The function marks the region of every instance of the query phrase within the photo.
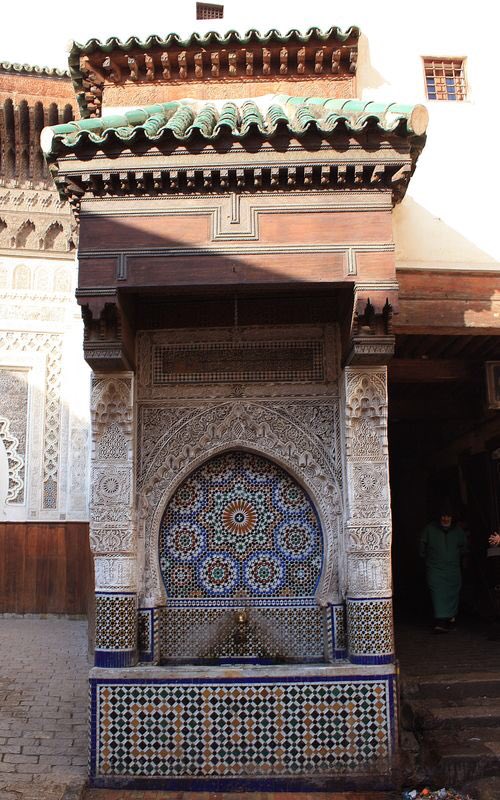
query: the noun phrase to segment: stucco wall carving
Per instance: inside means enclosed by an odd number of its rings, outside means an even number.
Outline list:
[[[108,450],[108,457],[117,458],[116,452],[113,448],[113,440],[114,434],[109,431],[120,431],[126,440],[130,438],[132,423],[131,379],[104,378],[100,379],[94,379],[91,397],[92,432],[94,442]],[[115,440],[115,444],[119,449],[119,445]],[[105,439],[107,444],[102,443]]]
[[[64,253],[75,250],[76,230],[69,209],[69,205],[63,202],[55,191],[44,189],[21,189],[11,187],[0,190],[0,249],[19,249],[38,250]],[[18,288],[29,288],[24,286]]]
[[[19,455],[19,440],[12,433],[10,429],[10,420],[4,417],[0,416],[0,437],[7,455],[8,477],[8,483],[6,499],[6,503],[12,503],[24,496],[24,461],[23,457]]]
[[[133,433],[132,429],[133,411],[133,384],[131,375],[124,374],[117,376],[94,375],[91,396],[92,437],[93,454],[91,477],[90,526],[90,542],[95,558],[97,591],[133,591],[136,584],[136,543],[133,508]]]
[[[164,597],[158,566],[158,533],[161,517],[169,498],[183,479],[197,466],[217,453],[232,449],[248,449],[265,455],[283,466],[307,488],[320,514],[325,537],[325,560],[327,567],[322,578],[317,600],[324,603],[338,591],[338,551],[338,525],[342,507],[340,489],[336,478],[333,454],[335,435],[334,426],[337,397],[329,400],[303,401],[292,404],[276,401],[231,400],[224,402],[200,403],[176,408],[175,416],[168,407],[164,418],[160,411],[150,416],[147,409],[141,423],[141,436],[150,441],[156,438],[157,446],[147,467],[139,477],[141,498],[140,523],[145,539],[145,579],[143,589],[145,597],[159,601]],[[319,429],[328,433],[324,441],[315,431],[314,420],[320,422]],[[170,427],[163,427],[167,418],[171,423]]]
[[[391,538],[389,481],[387,451],[387,420],[386,369],[362,367],[356,368],[346,368],[344,384],[346,417],[346,517],[345,521],[347,556],[347,586],[349,596],[354,598],[387,597],[391,594],[391,574],[390,551]]]
[[[60,391],[62,358],[62,334],[38,333],[27,331],[4,331],[0,339],[0,352],[18,351],[26,353],[42,353],[46,360],[45,381],[45,408],[43,428],[43,443],[40,454],[32,454],[32,458],[38,456],[42,461],[41,469],[42,473],[43,496],[42,509],[56,509],[58,505],[58,494],[57,490],[59,471],[59,437],[61,410],[61,395]]]
[[[21,475],[24,486],[13,499],[11,492],[3,510],[4,517],[13,520],[32,519],[75,519],[84,520],[88,518],[88,412],[85,397],[89,371],[81,355],[81,321],[72,293],[76,268],[72,261],[43,257],[20,258],[14,254],[0,258],[0,365],[6,370],[25,375],[23,400],[14,386],[2,387],[0,395],[6,398],[9,408],[0,412],[9,421],[10,429],[19,441],[17,452],[25,461]],[[15,478],[12,460],[9,469],[11,483]]]
[[[385,373],[374,371],[353,370],[352,368],[346,371],[346,457],[352,461],[360,461],[382,460],[387,454],[387,440],[386,436],[387,414],[386,384]]]
[[[7,503],[23,503],[25,498],[25,468],[27,441],[28,387],[28,371],[0,367],[0,435],[7,453],[9,465]]]
[[[97,591],[102,590],[109,591],[113,590],[120,591],[133,590],[136,583],[136,561],[135,557],[124,557],[121,555],[105,556],[96,556],[94,561],[95,571],[95,585]]]

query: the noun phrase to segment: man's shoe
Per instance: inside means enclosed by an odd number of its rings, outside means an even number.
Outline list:
[[[434,627],[433,632],[436,634],[444,634],[449,632],[448,628],[441,624],[436,624]]]

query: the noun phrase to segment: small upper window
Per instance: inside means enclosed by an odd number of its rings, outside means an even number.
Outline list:
[[[222,19],[223,17],[224,6],[223,5],[198,2],[196,4],[196,19],[200,20],[207,19]]]
[[[466,87],[464,65],[464,59],[460,58],[444,58],[424,57],[424,64],[426,87],[426,92],[428,100],[462,101],[466,99]]]

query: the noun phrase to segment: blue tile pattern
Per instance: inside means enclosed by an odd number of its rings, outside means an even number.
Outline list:
[[[232,452],[215,458],[198,468],[179,488],[169,504],[162,521],[160,535],[160,564],[168,598],[217,598],[244,597],[249,599],[266,597],[287,598],[313,596],[320,576],[322,561],[322,536],[319,522],[311,502],[301,487],[278,466],[259,456],[242,452]]]

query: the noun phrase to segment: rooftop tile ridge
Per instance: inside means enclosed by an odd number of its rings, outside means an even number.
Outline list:
[[[61,69],[54,67],[34,65],[18,62],[0,61],[0,73],[4,72],[16,74],[36,76],[56,78],[66,79],[70,79],[70,73],[68,69]]]
[[[231,43],[246,44],[253,42],[257,44],[265,44],[271,41],[284,44],[292,40],[299,42],[306,43],[315,37],[324,41],[334,38],[341,42],[346,41],[350,38],[359,38],[360,30],[358,26],[352,25],[344,31],[338,26],[333,26],[325,31],[316,26],[311,26],[304,34],[296,28],[290,29],[285,35],[275,28],[270,28],[265,34],[261,34],[259,30],[252,28],[243,34],[233,29],[229,30],[223,34],[213,30],[204,33],[194,32],[183,38],[179,33],[171,32],[164,36],[154,34],[142,39],[136,36],[132,36],[123,41],[119,37],[113,36],[103,41],[96,38],[92,38],[83,43],[73,40],[69,46],[69,54],[70,66],[73,57],[98,51],[109,53],[115,50],[126,52],[136,48],[143,50],[148,50],[157,47],[167,48],[173,46],[187,47],[192,46],[219,45],[223,46]]]

